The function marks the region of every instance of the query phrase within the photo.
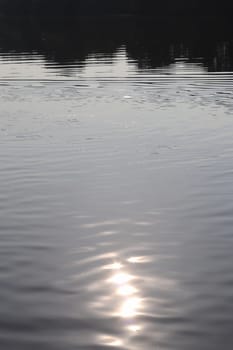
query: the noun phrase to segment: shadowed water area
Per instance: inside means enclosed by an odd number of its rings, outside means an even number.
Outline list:
[[[80,19],[73,22],[0,22],[0,184],[0,350],[105,350],[109,349],[130,350],[198,350],[231,350],[233,345],[233,201],[233,119],[233,25],[210,17],[192,21],[179,18],[141,19],[126,18],[106,20]]]

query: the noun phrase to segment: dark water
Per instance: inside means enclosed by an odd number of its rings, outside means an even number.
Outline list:
[[[0,184],[0,350],[63,350],[148,349],[207,350],[232,349],[233,343],[233,143],[233,45],[232,25],[212,19],[189,22],[172,18],[146,21],[127,19],[110,21],[80,20],[75,23],[2,23],[0,27]]]

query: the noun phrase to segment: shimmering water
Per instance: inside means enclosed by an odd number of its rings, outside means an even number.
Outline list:
[[[170,36],[163,33],[164,27],[151,29],[143,41],[133,25],[117,25],[107,32],[91,24],[88,31],[80,25],[78,31],[38,26],[4,25],[0,32],[0,165],[0,349],[15,350],[87,349],[92,350],[118,349],[122,350],[151,349],[207,350],[232,349],[233,343],[233,201],[233,122],[231,34],[228,29],[213,37],[208,34],[212,29],[207,25],[201,37],[189,32],[184,37],[172,27]]]

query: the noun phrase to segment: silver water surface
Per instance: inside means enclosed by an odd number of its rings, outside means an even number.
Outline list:
[[[70,78],[64,77],[60,67],[47,67],[42,56],[36,54],[29,59],[26,55],[20,59],[13,53],[1,55],[0,108],[0,183],[0,348],[13,350],[42,349],[123,349],[207,349],[232,348],[233,300],[232,171],[233,167],[232,116],[233,106],[232,97],[233,77],[230,72],[207,73],[205,65],[199,62],[188,62],[185,57],[177,57],[174,63],[162,68],[138,69],[138,61],[129,57],[125,48],[121,46],[110,60],[108,55],[89,55],[85,62],[85,69],[77,77],[77,64]]]

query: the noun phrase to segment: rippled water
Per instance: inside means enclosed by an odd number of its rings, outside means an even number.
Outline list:
[[[99,349],[196,349],[232,349],[233,339],[233,236],[232,232],[233,216],[233,159],[232,123],[233,101],[233,76],[231,72],[231,42],[229,35],[216,39],[210,49],[210,41],[200,40],[198,53],[193,49],[196,38],[191,36],[185,41],[171,38],[169,45],[150,40],[142,46],[139,37],[124,28],[124,35],[120,38],[105,33],[104,42],[101,30],[87,34],[81,39],[75,34],[70,42],[60,34],[55,35],[40,28],[40,45],[32,40],[36,35],[25,29],[7,31],[4,25],[0,39],[0,159],[1,163],[0,182],[0,348],[4,350]],[[73,50],[66,49],[66,40]],[[89,41],[95,34],[98,40]]]

